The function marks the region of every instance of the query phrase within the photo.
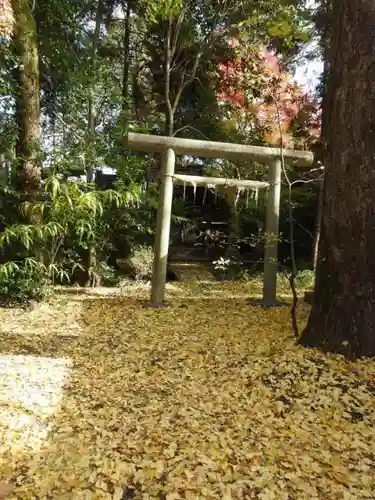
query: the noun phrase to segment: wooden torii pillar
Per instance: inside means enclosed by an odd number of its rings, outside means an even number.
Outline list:
[[[175,155],[182,155],[215,158],[225,158],[229,160],[253,160],[268,166],[268,183],[258,183],[254,181],[247,181],[248,183],[269,185],[266,221],[266,234],[264,262],[263,298],[260,304],[269,307],[278,305],[276,290],[278,258],[279,218],[282,169],[280,148],[275,148],[189,139],[128,133],[128,146],[130,150],[148,153],[162,153],[161,183],[159,205],[157,215],[155,242],[155,251],[150,305],[154,307],[162,307],[164,303],[169,243],[174,180],[184,176],[175,175]],[[313,162],[313,156],[311,152],[291,150],[283,150],[283,157],[286,164],[292,164],[299,167],[309,167]],[[223,183],[230,183],[236,186],[236,179],[214,179],[216,184]],[[242,185],[244,181],[237,181]]]

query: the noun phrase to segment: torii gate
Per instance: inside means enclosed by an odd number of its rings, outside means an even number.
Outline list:
[[[180,138],[128,133],[128,146],[130,150],[148,153],[162,153],[161,183],[156,225],[154,262],[150,305],[154,307],[163,307],[165,291],[173,193],[173,183],[182,184],[188,182],[210,186],[221,185],[234,186],[245,189],[257,189],[269,187],[266,215],[266,235],[264,261],[263,292],[263,298],[261,304],[265,306],[278,306],[276,295],[278,257],[279,218],[282,165],[280,148],[265,147]],[[230,160],[254,160],[268,166],[268,182],[193,176],[175,174],[175,154],[214,158],[224,158]],[[283,159],[286,164],[292,164],[299,167],[310,167],[314,161],[313,153],[308,151],[283,150]]]

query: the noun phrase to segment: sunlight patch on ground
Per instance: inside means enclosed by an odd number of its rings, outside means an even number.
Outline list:
[[[38,451],[47,437],[50,427],[51,418],[61,402],[62,386],[68,377],[70,369],[70,361],[66,359],[57,359],[24,355],[1,355],[0,360],[0,449],[12,454],[30,451],[34,452]]]
[[[1,320],[0,333],[13,336],[18,335],[34,337],[37,336],[49,336],[53,335],[62,336],[76,336],[80,334],[81,326],[79,321],[81,316],[82,304],[77,301],[67,301],[65,298],[59,297],[51,301],[38,305],[33,310],[26,310],[18,308],[14,309],[6,309],[1,311]]]

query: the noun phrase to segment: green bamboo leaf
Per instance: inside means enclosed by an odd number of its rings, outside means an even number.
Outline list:
[[[47,181],[45,187],[47,192],[50,192],[51,194],[52,199],[55,199],[60,190],[60,183],[56,177],[55,176],[51,176]]]

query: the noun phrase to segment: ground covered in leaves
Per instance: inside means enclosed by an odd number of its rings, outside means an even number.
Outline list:
[[[296,346],[291,331],[288,308],[262,309],[251,306],[247,301],[249,286],[210,283],[205,285],[171,286],[169,292],[170,308],[161,310],[142,308],[139,300],[147,295],[147,289],[129,290],[118,296],[76,295],[56,298],[50,303],[28,312],[4,310],[0,312],[0,481],[11,481],[16,487],[12,499],[242,499],[375,499],[375,361],[361,361],[351,365],[340,357],[328,356]],[[299,311],[302,326],[308,312],[304,305]]]

